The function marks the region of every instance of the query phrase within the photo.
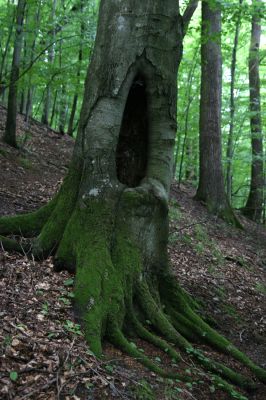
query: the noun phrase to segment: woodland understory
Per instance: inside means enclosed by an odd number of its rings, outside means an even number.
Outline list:
[[[255,365],[244,353],[239,351],[233,344],[218,333],[221,326],[216,322],[213,313],[216,300],[212,301],[212,313],[205,312],[210,306],[209,300],[205,303],[201,295],[205,292],[200,290],[199,300],[189,285],[197,286],[197,277],[192,277],[196,281],[188,283],[185,278],[181,282],[184,289],[179,286],[175,276],[182,277],[183,264],[184,257],[190,260],[189,264],[185,261],[183,266],[191,268],[194,262],[197,266],[200,259],[203,264],[208,260],[207,275],[212,276],[214,280],[221,279],[217,270],[225,268],[222,260],[228,259],[232,264],[234,268],[246,269],[245,256],[241,262],[240,257],[226,247],[226,256],[223,255],[223,250],[217,250],[208,243],[206,230],[214,223],[207,215],[200,204],[196,206],[192,200],[188,200],[189,196],[183,194],[183,201],[187,197],[186,203],[181,212],[182,192],[173,187],[172,198],[172,205],[170,211],[170,258],[174,260],[173,267],[174,275],[167,271],[167,254],[162,255],[160,245],[165,234],[167,228],[160,224],[160,231],[156,233],[159,238],[157,260],[155,250],[152,249],[153,258],[149,258],[154,262],[156,274],[151,275],[147,263],[141,259],[139,250],[124,240],[128,236],[132,237],[131,224],[125,225],[124,218],[125,214],[128,221],[138,218],[145,221],[146,230],[153,225],[153,219],[167,220],[167,207],[156,200],[156,196],[147,191],[129,189],[121,193],[120,202],[115,201],[115,207],[108,209],[105,202],[100,209],[93,201],[85,206],[93,208],[94,217],[98,211],[102,218],[104,213],[106,223],[104,227],[96,223],[97,218],[89,221],[85,214],[73,219],[74,222],[79,221],[83,235],[79,235],[81,230],[77,225],[69,225],[65,232],[65,224],[73,210],[76,196],[75,187],[79,186],[79,181],[75,180],[75,186],[72,180],[68,177],[59,193],[52,202],[30,215],[32,217],[20,216],[12,218],[6,217],[1,220],[1,235],[7,235],[11,233],[16,236],[7,238],[2,236],[2,248],[6,250],[16,250],[23,254],[21,259],[27,268],[39,265],[48,270],[49,281],[40,282],[44,287],[43,294],[50,289],[45,289],[46,284],[50,285],[50,279],[60,280],[56,274],[54,279],[50,269],[45,261],[37,261],[48,257],[48,265],[53,264],[55,269],[59,270],[67,266],[69,271],[73,274],[75,264],[81,265],[89,261],[95,268],[94,274],[90,274],[90,282],[86,281],[86,274],[82,275],[82,267],[77,271],[80,276],[76,276],[76,281],[74,293],[79,293],[79,299],[75,298],[76,314],[80,318],[75,321],[80,323],[85,336],[89,339],[90,348],[92,352],[98,355],[102,353],[102,336],[123,352],[138,360],[157,375],[174,382],[181,382],[179,398],[185,398],[188,389],[196,385],[206,385],[206,379],[210,380],[212,389],[220,399],[233,397],[238,398],[260,398],[260,384],[256,377],[265,382],[265,371]],[[28,194],[35,190],[34,186],[35,182],[32,178],[36,173],[40,178],[39,168],[36,162],[36,152],[29,149],[39,147],[34,144],[35,140],[40,140],[40,136],[36,139],[34,129],[41,129],[39,125],[34,125],[32,137],[26,145],[24,153],[18,150],[16,156],[12,156],[7,146],[2,145],[1,157],[3,165],[6,169],[8,176],[12,178],[12,163],[24,162],[22,177],[22,183],[27,175],[31,176],[29,183],[30,191],[22,194],[22,198],[27,198]],[[60,139],[60,147],[72,147],[71,141],[62,137],[58,138],[55,133],[41,130],[42,140],[48,135],[49,139],[55,142]],[[69,160],[67,156],[62,165],[47,165],[46,169],[52,168],[56,171],[55,176],[51,179],[52,187],[56,182],[55,177],[60,179],[64,173],[63,171]],[[229,229],[231,237],[243,237],[244,242],[245,233],[239,233],[236,229],[227,227],[217,220],[220,224],[221,236],[226,238],[225,231]],[[19,324],[11,320],[11,325],[18,333],[27,337],[27,328],[21,320]],[[69,183],[71,185],[73,198],[68,198],[67,204],[69,208],[66,208],[64,196],[60,198],[60,194]],[[96,266],[106,263],[107,274],[113,274],[112,279],[104,280]],[[263,260],[262,255],[253,266],[258,274],[263,272]],[[74,322],[68,326],[72,329],[74,343],[78,339],[80,331]],[[105,245],[110,234],[110,230],[115,230],[116,234],[113,240],[111,250]],[[79,306],[91,299],[91,307],[87,307],[86,314],[80,315]],[[9,264],[12,255],[3,251],[2,259],[5,264]],[[6,350],[12,349],[12,336],[2,350],[4,355]],[[67,363],[64,358],[63,365],[59,362],[57,375],[63,371]],[[102,297],[106,300],[98,307],[94,307],[94,301]],[[106,361],[97,361],[92,357],[102,372]],[[195,215],[195,221],[179,215],[183,213]],[[242,218],[244,224],[247,228],[251,238],[254,234],[244,218]],[[85,281],[86,283],[86,293],[83,293],[77,285],[82,285]],[[32,237],[40,232],[37,241],[28,240],[27,236]],[[179,363],[183,366],[185,361],[190,363],[190,368],[179,368]],[[53,223],[57,219],[61,222],[53,225],[49,219],[49,215],[53,215],[52,219]],[[7,214],[13,213],[16,209],[1,210]],[[46,308],[46,313],[40,313],[45,320],[48,316],[49,312]],[[44,184],[49,184],[50,174],[40,179],[48,179]],[[144,225],[139,224],[142,231],[142,237],[145,237]],[[63,281],[67,280],[67,273],[62,271]],[[114,214],[114,208],[119,207],[120,213]],[[56,227],[53,237],[51,235],[51,227]],[[72,243],[79,243],[73,252]],[[224,353],[225,357],[217,355],[216,351]],[[19,381],[13,380],[12,386],[18,385]],[[204,397],[195,396],[200,399],[207,398],[203,388]],[[209,251],[203,250],[200,255],[200,245]],[[198,218],[197,213],[202,213],[204,218]],[[153,349],[151,353],[146,353],[146,348]],[[60,212],[50,214],[58,207]],[[238,254],[236,241],[233,248]],[[183,275],[185,277],[190,274],[188,269]],[[62,242],[56,243],[59,237],[63,238]],[[35,284],[37,289],[42,291],[42,287]],[[236,389],[234,385],[240,386],[240,392]],[[93,229],[83,229],[88,226],[92,227],[93,223]],[[18,235],[23,237],[22,242],[18,239]],[[39,206],[39,198],[34,207]],[[175,239],[175,235],[180,239],[180,243]],[[201,265],[200,271],[204,270],[204,265]],[[235,358],[238,362],[233,362],[231,358]],[[45,194],[43,202],[48,199]],[[25,275],[20,269],[19,274]],[[154,352],[161,355],[153,356]],[[10,197],[13,191],[9,189]],[[263,251],[263,241],[260,249]],[[218,362],[213,360],[218,356]],[[196,246],[192,247],[195,239]],[[185,244],[185,251],[181,248]],[[188,291],[192,293],[192,296],[188,295]],[[23,202],[21,211],[24,211]],[[5,270],[2,271],[5,279]],[[216,330],[210,327],[215,325]],[[29,371],[35,368],[30,366]],[[9,335],[2,334],[4,338]],[[115,373],[116,367],[111,371]],[[227,393],[222,394],[221,389]],[[7,379],[4,374],[2,379]],[[212,393],[209,398],[214,398]],[[64,213],[60,210],[64,207]],[[113,218],[119,214],[119,218]],[[184,238],[188,238],[186,244]],[[47,372],[53,373],[53,369]],[[50,386],[54,386],[54,380]],[[151,206],[152,212],[148,211]],[[179,214],[178,221],[175,219]],[[50,192],[52,196],[53,187]],[[219,237],[217,230],[215,234]],[[88,298],[88,287],[90,297]],[[112,301],[106,302],[108,298]],[[215,350],[214,354],[210,348]],[[164,263],[160,264],[163,258]],[[65,154],[70,154],[67,150]],[[262,362],[256,360],[258,364]],[[119,396],[119,391],[115,394]],[[134,264],[134,270],[131,269]],[[229,271],[231,273],[232,265]],[[211,271],[213,267],[215,272]],[[240,338],[242,340],[243,332]],[[210,318],[211,314],[214,318]]]

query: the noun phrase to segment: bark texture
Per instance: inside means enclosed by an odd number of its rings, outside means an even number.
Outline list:
[[[56,270],[66,268],[76,272],[75,283],[75,308],[91,350],[97,355],[101,354],[103,337],[107,339],[157,373],[174,378],[191,379],[174,371],[165,371],[138,350],[126,337],[128,333],[136,335],[165,351],[170,358],[178,360],[180,356],[174,346],[192,354],[201,365],[214,373],[213,381],[233,396],[236,392],[221,376],[243,387],[253,387],[252,383],[241,375],[218,363],[210,360],[192,346],[190,340],[207,342],[248,366],[261,380],[266,380],[265,372],[205,323],[196,313],[197,304],[179,287],[171,273],[167,262],[168,214],[167,204],[172,172],[174,140],[176,132],[176,74],[181,56],[183,31],[176,2],[172,0],[140,2],[133,0],[101,0],[98,28],[94,52],[88,72],[77,140],[69,172],[57,196],[46,206],[31,215],[0,218],[0,235],[19,232],[26,236],[38,235],[33,244],[34,257],[43,257],[53,252]],[[6,246],[10,249],[14,243],[6,240]]]
[[[246,205],[243,211],[246,216],[259,223],[263,221],[262,220],[264,197],[263,193],[264,189],[263,162],[263,137],[261,115],[260,84],[259,66],[260,62],[259,54],[261,31],[261,19],[259,15],[261,2],[257,1],[254,10],[254,14],[252,18],[252,23],[250,49],[249,56],[249,76],[250,98],[250,110],[251,116],[250,120],[251,136],[252,157],[251,174],[250,191]]]
[[[234,93],[235,87],[235,82],[237,54],[240,27],[241,25],[241,20],[242,8],[243,0],[239,0],[239,5],[238,16],[236,22],[234,39],[234,43],[232,52],[231,67],[230,95],[230,114],[229,131],[228,135],[226,157],[227,157],[226,178],[226,188],[228,199],[231,205],[232,193],[232,183],[233,175],[232,166],[234,150],[234,130],[235,104],[235,97]]]
[[[222,79],[221,34],[221,10],[218,2],[214,2],[202,1],[202,34],[201,57],[201,87],[200,110],[200,121],[199,125],[200,133],[199,141],[200,155],[199,182],[196,197],[199,200],[203,201],[211,212],[222,217],[229,222],[239,225],[228,202],[225,192],[221,158],[222,154],[221,135],[221,101]]]
[[[23,25],[24,13],[26,5],[26,0],[19,0],[17,7],[16,30],[13,55],[10,80],[8,100],[7,118],[5,130],[3,137],[4,142],[5,142],[11,146],[17,147],[16,136],[16,125],[17,103],[17,87],[19,75],[19,70],[21,54],[22,44],[23,30],[22,32]]]

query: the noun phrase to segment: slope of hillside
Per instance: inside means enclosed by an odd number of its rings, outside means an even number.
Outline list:
[[[210,375],[195,366],[189,355],[184,354],[178,370],[186,370],[192,377],[193,382],[188,384],[158,377],[108,344],[105,345],[105,357],[98,361],[89,351],[79,326],[75,321],[71,306],[73,277],[66,272],[54,273],[52,257],[42,262],[13,253],[6,253],[0,245],[0,314],[2,322],[0,328],[1,355],[0,378],[0,399],[87,399],[194,399],[200,400],[217,399],[229,399],[229,396],[213,385]],[[266,367],[266,322],[265,315],[266,229],[239,217],[246,230],[240,231],[209,215],[203,205],[193,200],[193,188],[186,186],[179,188],[174,184],[172,188],[170,210],[170,233],[169,254],[175,275],[184,288],[196,298],[202,307],[201,311],[219,330],[257,363]],[[0,216],[33,210],[48,201],[58,188],[67,169],[73,147],[73,140],[48,129],[36,121],[26,125],[23,121],[23,116],[18,115],[18,129],[20,150],[14,150],[0,142]],[[162,366],[171,367],[171,360],[146,343],[138,340],[135,344]],[[198,345],[206,354],[248,374],[250,373],[227,357],[219,354],[204,345]],[[258,385],[258,390],[252,393],[241,393],[249,399],[260,400],[265,399],[265,387]],[[6,110],[0,106],[0,137],[4,128]]]

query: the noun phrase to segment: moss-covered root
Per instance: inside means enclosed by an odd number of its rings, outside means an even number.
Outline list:
[[[166,299],[166,303],[170,304],[172,308],[180,310],[178,313],[172,311],[172,316],[176,321],[185,320],[189,323],[190,329],[192,329],[199,339],[209,344],[218,350],[233,357],[244,365],[250,368],[250,369],[259,380],[265,383],[266,381],[266,371],[255,364],[251,360],[224,337],[212,328],[198,315],[193,311],[180,291],[179,288],[174,279],[171,275],[166,275],[162,280],[163,284],[161,286],[161,294],[164,299]]]
[[[23,245],[19,243],[15,240],[8,238],[5,237],[0,235],[0,248],[2,248],[7,251],[15,251],[22,254],[27,254],[31,247],[30,243],[24,243]]]
[[[166,338],[166,340],[177,345],[181,348],[190,348],[191,346],[189,342],[178,332],[176,330],[170,322],[166,315],[163,312],[161,308],[154,300],[150,293],[147,283],[144,281],[138,283],[138,286],[136,292],[137,301],[143,312],[146,318],[150,320],[154,328],[159,331],[162,336]]]
[[[57,196],[47,204],[36,211],[29,213],[19,215],[9,216],[5,216],[0,218],[0,234],[3,235],[11,235],[9,234],[20,235],[26,237],[31,237],[35,236],[39,234],[42,228],[50,216],[56,204]]]
[[[132,325],[134,330],[138,337],[153,345],[168,354],[171,359],[176,361],[177,362],[181,360],[181,356],[180,355],[168,342],[151,332],[139,321],[131,307],[129,313],[128,311],[128,316],[129,320]]]
[[[248,400],[247,397],[244,396],[237,391],[235,389],[232,385],[224,380],[220,377],[212,374],[211,377],[212,382],[214,386],[218,389],[222,390],[230,395],[231,398],[241,400]]]
[[[153,362],[146,356],[141,352],[139,351],[134,343],[128,341],[120,329],[116,325],[113,321],[108,325],[108,338],[113,345],[120,349],[120,350],[136,359],[146,367],[150,370],[163,377],[175,379],[184,379],[184,377],[174,372],[169,372],[161,368]],[[190,379],[188,376],[186,380],[189,381]]]
[[[253,383],[240,374],[237,373],[222,364],[210,360],[200,352],[194,349],[190,342],[177,331],[167,317],[156,304],[150,294],[147,286],[145,283],[141,283],[138,290],[138,302],[141,306],[147,318],[149,318],[156,330],[159,330],[162,335],[169,341],[175,344],[180,348],[194,356],[198,363],[208,370],[216,373],[220,375],[241,387],[248,388],[253,388]]]
[[[76,203],[78,195],[81,174],[80,169],[77,169],[72,166],[61,187],[57,197],[56,205],[42,229],[39,235],[33,244],[33,253],[35,257],[41,259],[45,258],[49,255],[54,253],[63,235],[66,226],[70,218]]]

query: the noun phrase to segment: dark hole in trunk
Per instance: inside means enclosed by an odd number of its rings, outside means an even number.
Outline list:
[[[116,160],[117,176],[120,182],[130,187],[136,187],[144,177],[146,173],[147,160],[148,156],[148,109],[146,87],[144,78],[138,74],[133,82],[129,92],[123,116],[116,153]]]

